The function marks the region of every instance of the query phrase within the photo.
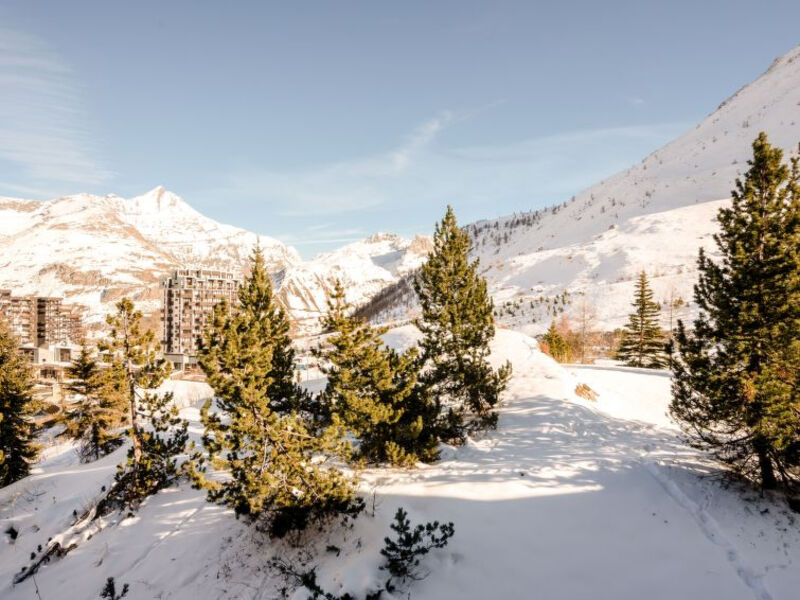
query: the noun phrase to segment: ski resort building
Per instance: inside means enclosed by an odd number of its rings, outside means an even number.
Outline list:
[[[10,290],[0,290],[0,315],[8,324],[13,334],[23,346],[34,346],[37,340],[36,329],[36,298],[29,296],[13,296]]]
[[[164,291],[162,316],[163,332],[163,350],[165,357],[172,362],[175,367],[181,370],[195,362],[200,337],[215,305],[222,300],[227,300],[231,307],[237,299],[241,283],[231,272],[207,270],[177,270],[161,283]]]
[[[55,297],[13,296],[10,290],[0,290],[0,315],[9,325],[13,334],[18,338],[21,346],[31,348],[79,342],[83,336],[83,317],[81,307],[71,304],[64,304],[62,298]]]

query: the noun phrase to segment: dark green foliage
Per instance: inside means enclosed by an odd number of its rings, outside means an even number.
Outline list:
[[[348,593],[341,595],[336,595],[330,592],[326,592],[317,581],[316,569],[312,568],[305,570],[300,570],[283,560],[278,558],[274,558],[269,562],[270,566],[283,576],[293,589],[301,587],[305,588],[311,595],[307,597],[310,600],[357,600],[354,596]],[[379,600],[383,594],[383,590],[379,590],[365,595],[364,600]],[[283,589],[283,598],[287,597],[287,590]]]
[[[82,460],[96,460],[119,446],[122,442],[122,435],[115,431],[127,421],[127,391],[125,379],[121,377],[122,369],[102,369],[89,347],[84,345],[79,355],[66,370],[67,381],[64,388],[78,396],[77,401],[68,405],[62,418],[65,426],[64,434],[74,439],[79,440],[81,444],[80,453]]]
[[[320,399],[329,414],[338,418],[347,430],[360,440],[356,457],[371,463],[388,462],[395,465],[412,465],[419,461],[431,462],[437,455],[436,421],[438,409],[425,388],[418,384],[418,362],[416,349],[401,353],[386,347],[380,337],[387,329],[371,327],[362,320],[351,316],[341,283],[336,281],[329,303],[329,311],[323,326],[333,334],[327,340],[327,349],[316,352],[323,360],[323,370],[328,378],[327,388]]]
[[[691,332],[679,321],[675,345],[672,415],[679,420],[695,445],[709,450],[740,472],[760,482],[763,488],[775,488],[780,480],[788,486],[797,481],[800,446],[800,283],[800,167],[795,157],[789,166],[782,163],[782,151],[771,146],[762,132],[753,144],[754,156],[743,179],[737,180],[731,207],[719,211],[720,232],[714,237],[723,260],[716,264],[701,251],[698,263],[700,273],[694,296],[701,312]]]
[[[486,280],[478,274],[478,261],[469,262],[470,239],[467,233],[459,228],[452,208],[448,207],[445,217],[436,227],[434,238],[434,249],[414,281],[414,288],[420,302],[422,315],[417,324],[423,335],[421,357],[425,367],[421,379],[435,397],[445,408],[443,435],[455,442],[464,440],[469,431],[495,426],[497,417],[494,410],[511,374],[510,362],[495,372],[488,363],[489,344],[494,335],[493,304],[487,290]]]
[[[127,595],[130,586],[125,582],[119,594],[117,594],[115,581],[113,577],[109,577],[101,593],[100,598],[110,600],[120,600]]]
[[[629,366],[659,369],[667,366],[666,343],[659,324],[660,308],[658,303],[653,300],[653,292],[649,285],[645,271],[641,271],[636,283],[633,304],[634,312],[629,315],[629,320],[623,331],[621,342],[615,357]]]
[[[115,484],[108,496],[108,502],[112,502],[119,506],[134,507],[144,499],[175,482],[180,474],[178,458],[185,451],[188,438],[188,422],[179,417],[177,408],[173,404],[173,393],[161,395],[146,392],[137,403],[137,418],[140,424],[141,453],[138,463],[134,462],[133,447],[129,450],[126,463],[119,465],[115,480]]]
[[[366,594],[365,600],[379,600],[385,592],[392,593],[397,591],[396,579],[403,583],[409,580],[421,580],[427,575],[420,572],[420,560],[432,550],[445,547],[454,533],[454,526],[452,522],[440,525],[437,521],[431,523],[419,524],[412,528],[405,510],[401,506],[396,512],[394,522],[389,526],[397,535],[396,539],[385,538],[381,554],[384,558],[384,563],[379,569],[388,571],[390,575],[383,588]],[[315,568],[301,570],[280,558],[274,557],[270,562],[270,566],[283,576],[293,589],[303,587],[309,592],[311,600],[357,600],[350,594],[336,595],[326,591],[319,585]],[[287,598],[287,590],[283,589],[283,595]]]
[[[401,507],[397,510],[394,521],[390,527],[397,535],[395,541],[388,537],[384,538],[384,547],[381,551],[381,555],[385,557],[385,564],[380,569],[388,571],[392,577],[403,580],[420,578],[418,570],[420,559],[435,548],[444,548],[454,533],[454,526],[452,522],[440,525],[437,520],[432,523],[419,524],[412,528],[405,510]]]
[[[33,381],[32,372],[25,359],[19,351],[18,342],[2,319],[0,319],[0,486],[6,486],[28,475],[31,463],[37,459],[39,445],[35,444],[32,419],[37,407],[32,397]]]
[[[261,251],[254,250],[251,271],[240,294],[237,310],[232,314],[222,305],[218,306],[204,337],[199,362],[216,394],[216,413],[210,402],[202,409],[201,418],[205,428],[203,443],[209,458],[197,456],[193,462],[192,473],[196,485],[207,489],[210,500],[232,507],[236,514],[263,521],[272,535],[280,537],[291,531],[304,529],[310,522],[341,514],[353,516],[363,508],[363,501],[355,497],[355,481],[333,466],[334,459],[346,457],[350,451],[339,422],[320,427],[303,408],[305,396],[293,381],[292,358],[286,313],[275,304]],[[229,471],[230,476],[222,480],[205,476],[209,467]]]
[[[173,482],[177,476],[176,458],[185,450],[188,424],[179,418],[170,393],[162,396],[146,391],[158,387],[169,374],[169,365],[158,356],[156,341],[151,330],[142,330],[142,316],[129,299],[124,298],[116,304],[116,312],[106,319],[111,329],[109,338],[100,346],[110,357],[109,376],[123,381],[128,406],[129,434],[132,444],[125,464],[119,466],[114,485],[110,491],[106,502],[109,506],[134,508],[147,497]]]
[[[548,353],[552,358],[558,362],[571,362],[573,355],[572,347],[569,343],[561,334],[554,320],[548,330],[541,340],[544,345],[544,351]]]
[[[295,383],[294,366],[295,354],[291,344],[289,321],[285,310],[274,301],[272,286],[260,247],[256,248],[251,259],[251,270],[239,293],[238,304],[233,311],[224,301],[215,307],[210,323],[201,340],[201,349],[198,360],[206,375],[213,373],[216,380],[214,386],[219,396],[235,399],[245,393],[241,386],[244,380],[251,387],[257,389],[271,412],[287,414],[305,407],[308,401],[302,389]]]

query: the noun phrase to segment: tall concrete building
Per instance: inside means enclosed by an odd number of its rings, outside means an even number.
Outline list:
[[[177,270],[168,278],[162,282],[164,293],[164,305],[162,314],[163,334],[163,353],[174,355],[197,356],[198,340],[203,333],[206,322],[217,303],[225,298],[232,307],[237,300],[241,282],[230,272],[207,270]]]
[[[37,313],[36,318],[37,346],[44,346],[50,344],[66,343],[67,339],[67,326],[66,312],[62,303],[62,299],[57,297],[36,297],[36,309]]]

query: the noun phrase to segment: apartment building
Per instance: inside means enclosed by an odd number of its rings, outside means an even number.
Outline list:
[[[163,335],[162,343],[165,355],[181,369],[187,362],[178,356],[195,357],[198,349],[198,339],[203,333],[206,322],[217,303],[224,299],[232,306],[237,300],[241,282],[230,272],[207,270],[177,270],[168,278],[162,282],[164,303],[162,315]]]
[[[37,311],[36,298],[29,296],[13,296],[10,290],[0,290],[0,315],[8,324],[13,335],[19,340],[21,345],[30,346],[36,345],[37,339]]]
[[[66,321],[61,298],[55,297],[36,297],[36,303],[37,315],[36,320],[37,346],[42,346],[53,344],[65,343],[67,339]]]
[[[63,303],[63,299],[55,297],[13,296],[10,290],[0,290],[0,317],[7,321],[13,333],[24,347],[38,347],[80,341],[83,335],[83,316],[81,307]]]

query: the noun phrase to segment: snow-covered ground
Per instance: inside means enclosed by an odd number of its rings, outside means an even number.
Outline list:
[[[449,546],[426,557],[427,579],[411,584],[411,597],[418,599],[544,598],[549,599],[795,599],[800,588],[800,527],[782,505],[735,486],[726,487],[712,466],[681,442],[665,415],[669,381],[665,374],[612,367],[561,367],[538,351],[536,342],[523,334],[500,330],[494,344],[493,361],[512,360],[514,368],[497,431],[457,449],[444,448],[441,462],[412,470],[371,469],[361,474],[368,508],[351,529],[333,529],[319,544],[315,563],[323,586],[336,593],[347,591],[361,595],[385,582],[378,553],[397,506],[406,507],[412,522],[454,521],[455,534]],[[36,598],[35,584],[42,598],[97,598],[107,576],[131,584],[130,599],[275,598],[278,581],[264,568],[271,555],[293,556],[296,551],[268,540],[187,485],[165,491],[148,500],[137,515],[99,533],[66,556],[42,568],[34,580],[12,587],[12,576],[47,539],[70,524],[73,510],[83,508],[110,478],[123,450],[96,463],[81,465],[68,445],[51,448],[32,476],[0,491],[0,528],[16,527],[20,536],[12,543],[6,534],[0,549],[0,598]],[[191,398],[181,413],[190,420],[193,439],[199,438],[198,406],[206,392],[195,383],[171,383],[178,398]],[[408,326],[386,336],[390,344],[401,347],[414,339],[415,331]],[[586,383],[600,394],[596,404],[574,395],[576,384]],[[338,546],[340,555],[324,551],[326,545]],[[383,597],[407,598],[405,592]]]
[[[661,427],[673,429],[678,428],[667,414],[670,397],[671,375],[669,371],[657,371],[649,369],[640,369],[616,365],[611,361],[604,365],[591,365],[573,364],[565,366],[568,372],[599,394],[596,405],[602,411],[613,417],[655,425]]]

